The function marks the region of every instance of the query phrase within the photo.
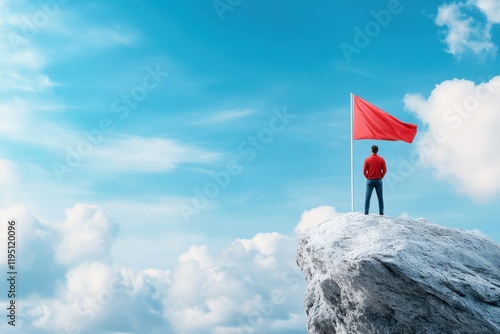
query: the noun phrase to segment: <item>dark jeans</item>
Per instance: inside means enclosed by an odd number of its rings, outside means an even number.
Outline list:
[[[383,192],[382,179],[376,179],[372,180],[367,180],[366,192],[365,201],[365,214],[369,214],[370,202],[371,196],[374,188],[375,188],[378,200],[379,206],[379,211],[380,215],[384,215],[384,211]]]

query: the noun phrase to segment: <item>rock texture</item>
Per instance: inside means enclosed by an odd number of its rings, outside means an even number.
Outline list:
[[[333,218],[300,231],[297,261],[307,280],[307,291],[304,305],[310,334],[393,334],[419,333],[426,334],[491,334],[500,333],[500,245],[487,237],[478,233],[434,225],[422,219],[414,220],[353,214],[340,214]]]

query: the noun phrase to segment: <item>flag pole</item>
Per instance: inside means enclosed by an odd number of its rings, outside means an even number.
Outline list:
[[[353,171],[354,167],[354,159],[353,148],[354,144],[353,135],[353,93],[350,93],[350,107],[351,127],[351,212],[354,212],[354,175]]]

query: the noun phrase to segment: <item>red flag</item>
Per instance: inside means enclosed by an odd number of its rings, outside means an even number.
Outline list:
[[[392,141],[401,140],[408,143],[412,143],[417,131],[417,126],[413,124],[405,123],[401,121],[380,109],[355,95],[354,96],[354,108],[353,112],[354,121],[353,140],[364,139],[388,140]]]

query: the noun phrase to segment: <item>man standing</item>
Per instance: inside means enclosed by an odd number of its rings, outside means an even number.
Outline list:
[[[370,202],[371,196],[374,188],[375,188],[378,200],[379,206],[379,211],[380,215],[384,215],[384,208],[383,195],[382,180],[385,175],[387,171],[385,160],[377,154],[378,152],[378,148],[375,144],[371,147],[372,155],[365,160],[363,169],[363,173],[367,180],[366,194],[365,201],[365,215],[369,214]]]

